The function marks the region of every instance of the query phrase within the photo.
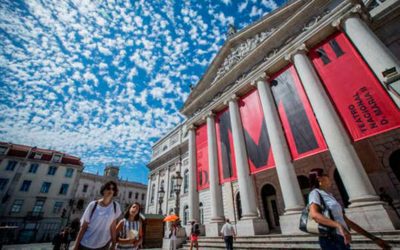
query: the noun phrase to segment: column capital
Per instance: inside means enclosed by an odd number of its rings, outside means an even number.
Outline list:
[[[264,72],[262,73],[258,76],[254,79],[256,80],[252,80],[250,84],[251,86],[255,87],[257,86],[257,82],[260,81],[266,82],[269,78],[269,76]]]
[[[206,119],[210,117],[211,117],[211,118],[216,116],[216,115],[213,111],[209,111],[205,113],[207,114],[204,115],[204,119]]]
[[[306,44],[304,43],[301,44],[301,45],[296,48],[292,51],[285,55],[285,60],[288,61],[292,62],[293,60],[293,56],[296,54],[302,53],[305,54],[308,52],[308,48]]]
[[[195,130],[198,128],[193,124],[191,124],[187,126],[187,130]]]
[[[237,101],[239,99],[237,95],[236,94],[232,94],[231,96],[224,101],[224,105],[228,105],[230,101]]]
[[[356,4],[351,8],[349,12],[333,21],[330,25],[339,30],[342,30],[342,26],[343,24],[348,18],[355,17],[362,19],[365,21],[369,22],[370,20],[370,16],[367,10],[360,4]]]

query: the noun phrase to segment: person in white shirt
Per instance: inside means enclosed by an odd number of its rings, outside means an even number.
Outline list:
[[[121,209],[119,204],[112,198],[118,195],[118,189],[117,184],[113,181],[109,181],[102,186],[100,192],[103,197],[98,200],[90,202],[85,211],[81,219],[81,227],[78,234],[74,248],[74,250],[106,250],[115,248],[116,240],[116,221],[121,214]],[[110,249],[110,242],[112,243]]]
[[[236,234],[233,225],[231,225],[229,219],[226,219],[226,223],[223,226],[221,230],[222,237],[224,240],[226,247],[227,250],[233,250],[233,241],[236,237]]]

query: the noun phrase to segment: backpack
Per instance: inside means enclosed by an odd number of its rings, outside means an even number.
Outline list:
[[[90,215],[89,219],[91,219],[96,209],[98,204],[98,200],[96,200],[95,204],[92,209]],[[116,212],[116,203],[117,202],[113,201],[113,205],[114,215]],[[90,221],[89,222],[90,224]]]

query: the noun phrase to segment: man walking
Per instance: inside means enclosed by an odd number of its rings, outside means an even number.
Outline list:
[[[228,250],[233,250],[233,241],[236,237],[236,234],[234,228],[230,223],[229,219],[226,219],[226,223],[223,226],[221,230],[221,233],[225,242],[226,248]]]

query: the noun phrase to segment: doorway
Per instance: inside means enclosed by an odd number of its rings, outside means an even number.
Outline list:
[[[271,185],[269,184],[265,184],[262,188],[261,192],[261,196],[264,210],[264,215],[267,222],[270,230],[279,229],[279,216],[277,204],[277,199],[276,192],[275,188]]]

